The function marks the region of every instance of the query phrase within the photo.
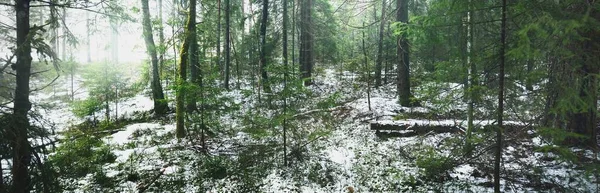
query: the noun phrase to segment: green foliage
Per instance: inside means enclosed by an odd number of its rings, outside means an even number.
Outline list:
[[[334,164],[330,162],[321,163],[319,162],[311,162],[313,163],[308,166],[308,173],[307,177],[309,181],[314,182],[323,187],[334,185],[338,179],[335,178],[336,173],[340,171],[335,170]]]
[[[128,79],[118,67],[114,66],[109,66],[112,64],[92,64],[87,66],[83,71],[84,85],[89,88],[89,92],[91,97],[97,97],[99,100],[104,101],[108,100],[110,101],[115,100],[117,96],[117,91],[120,96],[125,96],[128,92],[128,84],[127,86]]]
[[[337,91],[339,92],[334,92],[334,93],[323,100],[317,102],[316,107],[319,109],[326,109],[334,107],[339,105],[338,103],[340,100],[342,96],[341,92]]]
[[[547,139],[551,140],[552,143],[557,144],[561,144],[565,143],[567,139],[580,139],[589,138],[589,136],[586,136],[568,131],[564,130],[566,129],[558,128],[541,127],[537,129],[538,134],[543,137]]]
[[[313,21],[315,33],[315,49],[314,53],[315,55],[315,59],[325,64],[329,63],[334,64],[340,61],[342,59],[337,57],[336,58],[339,47],[335,37],[335,33],[339,27],[339,25],[335,19],[334,13],[334,9],[329,1],[321,0],[315,0],[314,2]]]
[[[272,134],[272,130],[271,128],[273,124],[272,123],[270,118],[261,115],[256,113],[249,112],[244,116],[243,123],[244,125],[248,125],[241,131],[243,131],[251,135],[252,137],[260,139],[261,138],[270,137]]]
[[[101,101],[100,101],[96,98],[90,98],[83,100],[79,101],[75,101],[75,102],[71,104],[73,113],[78,117],[81,118],[88,116],[94,116],[96,112],[102,109],[103,107]]]
[[[212,178],[210,179],[218,180],[223,179],[228,176],[233,174],[227,170],[231,170],[233,165],[232,161],[226,157],[216,156],[212,157],[208,157],[202,165],[200,169],[204,171],[206,176]]]
[[[114,185],[110,178],[107,177],[103,171],[103,165],[115,162],[116,156],[111,151],[109,146],[108,146],[98,137],[80,133],[74,131],[74,132],[65,136],[68,139],[73,139],[71,140],[65,140],[48,159],[48,164],[52,165],[59,175],[61,179],[80,179],[87,176],[88,174],[92,174],[94,179],[93,183],[106,187],[110,187]],[[68,184],[62,184],[67,189],[75,188],[75,184]],[[69,180],[65,180],[65,182],[69,182]]]
[[[439,153],[432,147],[426,147],[424,150],[418,153],[415,162],[416,166],[422,169],[421,171],[423,176],[426,180],[430,180],[434,181],[439,182],[447,180],[448,172],[454,168],[454,162],[451,157],[445,156]]]

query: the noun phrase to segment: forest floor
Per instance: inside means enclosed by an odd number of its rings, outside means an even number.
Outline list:
[[[358,192],[492,192],[493,133],[483,127],[494,122],[489,120],[479,120],[475,123],[482,127],[475,134],[474,149],[471,156],[463,156],[464,129],[456,132],[428,132],[424,134],[406,137],[377,136],[368,124],[377,123],[419,125],[452,125],[458,128],[464,128],[467,121],[452,116],[465,111],[461,100],[452,101],[444,106],[427,101],[421,101],[422,107],[406,108],[397,104],[394,85],[388,84],[372,90],[369,98],[358,76],[350,73],[341,74],[331,70],[326,70],[315,79],[315,84],[309,88],[314,95],[295,113],[294,130],[290,135],[288,152],[289,166],[283,167],[283,151],[280,125],[259,136],[248,132],[249,124],[244,122],[250,112],[267,117],[274,116],[278,111],[259,106],[255,94],[247,96],[238,90],[222,94],[241,106],[240,112],[221,115],[219,122],[222,130],[207,139],[208,154],[203,154],[199,137],[182,140],[175,139],[173,114],[161,119],[149,119],[152,102],[144,92],[120,102],[119,115],[125,119],[136,120],[126,124],[102,139],[116,156],[116,161],[102,165],[103,173],[113,184],[108,191],[106,186],[99,184],[95,174],[88,174],[81,178],[71,179],[61,179],[61,183],[68,184],[73,192],[136,192],[142,189],[158,192],[344,192],[350,186]],[[514,124],[522,127],[507,128],[502,163],[502,190],[510,192],[595,192],[599,190],[596,174],[587,173],[583,165],[600,159],[598,155],[589,150],[569,149],[578,156],[573,159],[563,159],[552,144],[525,123],[513,120]],[[54,98],[67,92],[57,92],[53,97],[48,94],[38,94],[31,99],[36,103],[51,105],[50,110],[36,109],[57,131],[51,138],[64,138],[61,134],[65,129],[84,122],[71,113],[71,106]],[[462,89],[454,84],[445,84],[438,97],[452,97]],[[334,106],[319,107],[318,102],[333,99]],[[424,95],[424,89],[415,89],[415,96]],[[82,89],[76,98],[84,98],[88,95]]]

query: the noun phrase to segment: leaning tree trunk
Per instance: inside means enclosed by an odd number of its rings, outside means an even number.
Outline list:
[[[164,115],[168,109],[167,103],[165,99],[160,79],[159,68],[156,45],[155,45],[153,37],[152,26],[150,19],[148,0],[141,0],[142,5],[143,19],[143,34],[148,54],[151,59],[152,75],[151,87],[152,89],[152,94],[154,102],[154,111],[157,116]]]
[[[17,39],[16,43],[17,47],[16,52],[16,62],[15,66],[16,74],[16,83],[13,114],[11,127],[12,139],[11,144],[13,151],[12,168],[11,172],[12,176],[12,184],[10,192],[17,193],[22,193],[29,192],[31,187],[28,169],[31,159],[31,148],[28,139],[28,129],[30,125],[27,115],[31,108],[31,104],[29,100],[30,87],[29,87],[31,71],[31,64],[32,60],[31,53],[31,43],[29,39],[30,27],[30,0],[15,0],[16,22]]]
[[[398,75],[397,90],[399,97],[399,101],[402,106],[410,106],[410,98],[411,94],[410,89],[410,79],[409,56],[409,47],[406,33],[404,33],[398,37],[397,49],[398,65]],[[397,21],[405,25],[409,24],[408,23],[408,0],[397,0]]]

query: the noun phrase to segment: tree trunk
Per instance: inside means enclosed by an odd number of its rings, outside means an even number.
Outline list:
[[[231,60],[230,62],[231,56],[230,58],[231,52],[231,45],[230,28],[231,30],[230,21],[230,15],[231,17],[230,10],[230,0],[225,0],[226,5],[225,12],[226,25],[225,36],[226,48],[225,78],[224,85],[226,89],[229,89],[230,73],[230,66]]]
[[[264,92],[270,92],[270,88],[267,71],[267,58],[266,54],[267,50],[266,39],[266,31],[268,23],[268,9],[269,1],[267,0],[263,0],[262,16],[260,30],[260,45],[261,43],[260,61],[261,67],[260,65],[261,75],[261,81],[263,88]]]
[[[231,46],[235,60],[236,82],[237,82],[236,86],[238,90],[239,89],[241,88],[241,79],[240,81],[242,74],[241,76],[240,62],[240,58],[239,54],[236,50],[235,41],[232,41],[231,44]],[[243,30],[242,28],[242,34],[243,32],[244,28]],[[243,43],[243,40],[242,41]]]
[[[474,42],[473,15],[474,14],[471,0],[469,0],[469,10],[467,13],[467,33],[466,44],[467,66],[469,66],[468,73],[468,84],[467,94],[468,98],[467,117],[467,125],[465,153],[468,155],[470,155],[472,151],[471,137],[474,129],[474,106],[476,94],[475,85],[477,82],[476,78],[477,78],[476,66],[473,61],[473,53],[472,51]]]
[[[159,55],[158,59],[159,77],[162,77],[165,63],[164,57],[166,52],[165,38],[164,35],[164,26],[163,21],[164,23],[163,14],[163,0],[158,0],[159,16],[159,50],[158,48]]]
[[[385,49],[384,51],[385,55],[385,73],[384,84],[387,84],[390,78],[393,64],[390,64],[390,55],[392,55],[389,50],[391,50],[390,48],[390,44],[386,43],[385,45],[384,43]],[[387,25],[387,29],[388,37],[391,32],[391,28],[390,25]]]
[[[397,93],[398,91],[400,105],[405,106],[410,106],[410,99],[411,95],[410,88],[410,79],[409,56],[409,47],[406,33],[402,33],[398,38],[397,48],[398,66],[398,72],[397,79],[398,77],[397,88]],[[408,0],[397,0],[397,21],[403,23],[404,25],[408,25]]]
[[[68,37],[67,31],[66,20],[67,15],[66,10],[67,9],[63,7],[62,10],[63,18],[62,38],[62,48],[61,59],[64,61],[68,60],[67,59],[67,52],[66,48],[67,42],[67,35]]]
[[[534,64],[534,59],[530,59],[527,61],[526,68],[528,77],[526,77],[525,83],[526,89],[527,91],[532,92],[534,90],[533,86],[533,82],[532,78],[531,78]]]
[[[312,71],[314,64],[314,49],[313,51],[314,43],[314,36],[312,24],[312,12],[313,0],[302,0],[300,10],[301,19],[300,40],[300,68],[301,78],[304,79],[304,85],[311,85],[312,83],[311,76],[312,78]]]
[[[375,87],[377,87],[381,86],[382,80],[382,75],[381,77],[382,72],[383,52],[383,46],[384,34],[385,22],[386,4],[386,0],[382,0],[382,10],[380,20],[381,18],[379,29],[379,36],[378,49],[376,65],[375,74]]]
[[[507,0],[502,0],[502,9],[501,32],[501,42],[500,53],[499,76],[499,82],[498,105],[498,125],[496,133],[496,142],[497,140],[496,148],[494,164],[494,192],[500,193],[500,165],[502,157],[502,140],[503,124],[504,102],[504,90],[505,68],[505,62],[506,58],[505,54],[506,50],[506,30],[507,26],[506,22],[507,6]]]
[[[289,20],[288,15],[288,0],[283,0],[283,30],[282,28],[283,34],[283,51],[282,51],[284,67],[284,81],[283,100],[284,104],[283,109],[284,118],[282,127],[283,129],[283,148],[284,162],[284,166],[288,166],[287,159],[287,118],[285,118],[287,113],[287,97],[288,93],[287,89],[288,73],[288,24]]]
[[[3,175],[4,177],[2,165],[2,161],[0,158],[0,193],[6,193],[4,182],[4,180]]]
[[[167,103],[165,100],[163,91],[160,79],[159,68],[159,60],[157,56],[157,49],[153,38],[152,25],[150,20],[151,16],[150,17],[149,9],[148,0],[141,0],[142,5],[143,19],[143,34],[146,45],[147,52],[151,60],[152,74],[151,89],[152,87],[152,94],[154,102],[154,111],[157,116],[165,115],[168,108]]]
[[[201,86],[200,69],[198,55],[199,48],[198,47],[196,21],[195,14],[190,17],[190,22],[193,24],[188,26],[189,28],[189,52],[188,54],[190,70],[190,82],[196,86]],[[187,109],[188,113],[192,113],[193,111],[197,110],[197,92],[192,92],[192,90],[188,90],[190,91],[188,96],[187,105]]]
[[[294,74],[296,63],[296,54],[295,56],[296,50],[296,31],[297,27],[296,25],[297,11],[296,4],[295,0],[292,0],[292,35],[292,43],[291,47],[292,49],[291,53],[292,59],[292,66],[291,71],[292,69],[292,74]]]
[[[119,63],[118,54],[118,24],[116,18],[110,17],[111,35],[111,61],[113,65],[113,66]]]
[[[58,57],[59,51],[59,47],[58,49],[59,43],[58,39],[59,41],[58,30],[59,26],[58,19],[57,15],[56,10],[54,7],[50,7],[50,18],[51,22],[50,26],[51,34],[50,33],[51,39],[51,48],[54,53],[55,53],[56,57]]]
[[[173,75],[174,79],[176,80],[178,76],[177,67],[178,62],[177,59],[178,55],[176,43],[177,43],[177,39],[175,35],[173,35],[177,33],[176,32],[177,27],[175,22],[171,26],[171,32],[172,36],[171,41],[172,45],[173,57],[174,62],[172,63]],[[172,20],[176,20],[178,16],[177,13],[177,6],[172,6],[171,14]],[[177,5],[178,1],[179,0],[173,0],[172,5]],[[169,78],[166,78],[166,85],[169,86]],[[176,82],[173,84],[177,84]]]
[[[109,74],[108,73],[108,67],[109,69],[108,63],[105,63],[104,66],[104,77],[106,78],[105,81],[106,81],[104,84],[104,94],[105,112],[105,118],[108,124],[110,121],[110,106],[109,101],[110,97],[109,92],[110,94],[110,83],[108,79]]]
[[[179,70],[178,77],[179,75],[178,83],[178,87],[180,87],[176,89],[176,134],[177,138],[183,138],[186,136],[185,123],[185,98],[186,91],[182,88],[185,86],[187,77],[187,71],[188,52],[190,47],[191,39],[193,33],[191,30],[195,24],[196,8],[196,1],[190,1],[188,17],[186,24],[185,31],[185,37],[180,51]]]
[[[219,72],[222,73],[221,58],[221,0],[217,0],[218,7],[217,12],[218,12],[217,17],[217,49],[216,47],[217,61],[216,63],[218,70],[219,68]]]
[[[600,48],[599,41],[600,43],[600,31],[595,28],[582,30],[579,33],[588,40],[579,42],[575,49],[580,49],[580,56],[581,66],[577,68],[575,74],[580,77],[579,98],[584,104],[583,109],[573,113],[569,121],[568,128],[572,129],[573,132],[589,137],[584,139],[571,139],[571,144],[590,147],[598,148],[596,127],[597,122],[598,94],[598,73],[600,73],[600,67],[598,67],[598,61],[600,61],[600,57],[597,53]],[[600,20],[600,12],[590,7],[589,16],[596,20]]]
[[[29,85],[30,81],[32,56],[31,58],[31,43],[28,38],[30,34],[30,0],[15,0],[16,24],[17,29],[16,54],[16,62],[15,66],[16,74],[16,83],[13,114],[11,132],[14,136],[12,138],[11,144],[13,151],[12,168],[11,172],[12,176],[12,184],[10,192],[17,193],[26,193],[31,189],[30,178],[28,169],[31,159],[31,148],[28,139],[28,129],[30,125],[27,115],[32,106],[29,100],[30,89]]]
[[[370,81],[370,72],[371,72],[368,65],[368,58],[365,43],[365,34],[363,29],[362,34],[362,48],[364,60],[364,66],[365,70],[364,70],[367,74],[367,81],[366,79],[367,85],[367,96],[368,108],[370,112],[372,110],[371,105],[371,100]],[[365,25],[363,22],[363,26]]]

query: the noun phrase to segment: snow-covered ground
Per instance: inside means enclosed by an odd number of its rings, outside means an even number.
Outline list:
[[[324,116],[308,114],[309,118],[296,121],[298,129],[309,134],[298,134],[308,139],[296,139],[293,144],[302,144],[306,147],[302,153],[303,161],[292,160],[288,168],[272,162],[281,162],[281,148],[268,147],[278,152],[271,154],[258,150],[257,154],[271,157],[253,157],[250,161],[263,159],[268,162],[262,177],[251,182],[259,187],[253,191],[266,192],[344,192],[350,186],[358,192],[492,192],[491,182],[492,152],[475,151],[481,155],[477,158],[466,159],[456,154],[463,137],[460,133],[431,133],[426,135],[397,138],[380,138],[368,127],[371,122],[391,124],[425,125],[429,124],[458,125],[465,127],[465,122],[459,119],[451,120],[397,119],[398,115],[413,112],[427,113],[434,104],[427,104],[422,107],[406,108],[397,104],[392,84],[373,90],[369,100],[365,89],[356,89],[347,84],[356,84],[354,74],[345,73],[341,81],[333,70],[326,70],[324,74],[316,79],[316,85],[310,88],[316,95],[315,100],[325,99],[335,92],[345,93],[338,102],[346,102],[340,107],[327,110]],[[140,123],[132,123],[102,139],[117,157],[115,162],[102,166],[107,176],[114,179],[116,186],[111,190],[102,190],[95,186],[91,175],[73,181],[78,187],[75,192],[103,191],[134,192],[148,183],[159,191],[180,192],[241,192],[239,188],[248,186],[245,177],[252,178],[253,173],[241,175],[224,172],[223,177],[213,178],[207,176],[205,165],[213,162],[222,155],[232,160],[246,159],[241,151],[248,147],[266,145],[273,141],[282,141],[279,135],[265,138],[255,138],[242,131],[244,121],[239,115],[225,114],[221,119],[224,128],[234,129],[233,134],[208,139],[209,157],[198,152],[198,139],[177,140],[174,136],[175,125],[171,121],[157,120]],[[525,131],[530,137],[513,141],[507,144],[504,151],[502,190],[509,192],[542,192],[564,190],[558,188],[552,189],[552,185],[569,188],[581,192],[596,192],[598,188],[593,175],[588,175],[581,169],[558,159],[555,154],[533,151],[538,147],[551,144],[531,131]],[[41,93],[32,97],[32,101],[54,103],[50,110],[39,110],[40,114],[61,131],[82,121],[71,113],[71,107],[65,103],[53,101],[51,96]],[[134,116],[135,112],[149,112],[152,108],[152,100],[142,93],[119,102],[119,114],[124,117]],[[241,113],[256,110],[256,96],[245,97],[239,89],[222,94],[241,106]],[[451,169],[437,173],[430,168],[423,168],[428,164],[432,167],[441,159],[442,165]],[[582,151],[585,157],[592,159],[600,159],[590,151]],[[492,120],[477,120],[475,124],[484,125],[494,124]],[[224,167],[244,164],[220,160]],[[327,130],[327,134],[308,140],[312,134]],[[137,180],[129,179],[132,173],[144,176]],[[300,113],[313,110],[310,105],[305,105]],[[276,115],[278,112],[262,112],[268,116]],[[486,148],[491,144],[481,144],[480,148]],[[9,168],[4,160],[1,168]],[[517,125],[523,123],[515,121],[511,123]],[[258,164],[248,168],[262,166]],[[431,173],[438,176],[426,176]]]

